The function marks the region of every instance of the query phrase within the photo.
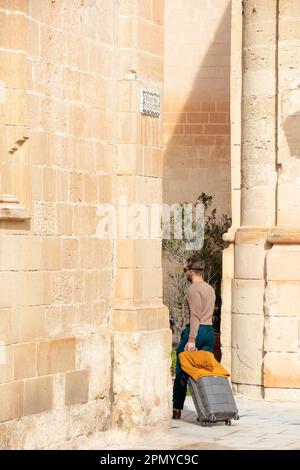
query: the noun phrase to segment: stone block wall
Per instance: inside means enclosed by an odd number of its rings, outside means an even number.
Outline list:
[[[171,388],[170,365],[171,339],[168,311],[162,302],[161,240],[157,237],[147,239],[116,240],[116,262],[115,299],[113,317],[113,346],[114,350],[113,377],[114,394],[113,411],[113,424],[125,429],[155,426],[160,429],[169,429],[171,413]],[[116,177],[116,201],[122,196],[126,196],[128,204],[143,204],[148,216],[150,235],[151,211],[151,204],[159,204],[162,200],[163,150],[162,113],[157,118],[138,112],[141,89],[154,90],[159,93],[162,101],[164,62],[164,1],[160,0],[125,1],[120,11],[119,36],[120,45],[119,49],[118,114],[118,147]]]
[[[130,429],[133,425],[167,427],[170,422],[170,349],[168,313],[161,303],[160,240],[132,242],[96,238],[97,204],[117,201],[120,194],[147,203],[161,200],[162,153],[161,118],[143,117],[139,111],[140,88],[146,85],[162,93],[163,69],[163,1],[65,0],[0,0],[0,124],[1,146],[0,233],[0,397],[0,448],[45,448],[87,434],[118,427]],[[135,355],[131,355],[131,346],[134,342]]]
[[[0,253],[0,339],[3,343],[4,355],[0,379],[1,408],[0,413],[1,447],[45,447],[87,432],[106,430],[109,424],[111,369],[111,336],[109,322],[112,306],[112,276],[113,246],[111,240],[100,240],[94,236],[97,223],[96,203],[112,200],[112,176],[115,158],[114,123],[116,78],[115,73],[116,43],[115,34],[116,2],[81,2],[28,0],[24,1],[1,1],[0,15],[1,27],[1,78],[4,91],[1,105],[1,152],[3,157],[1,193],[17,195],[27,211],[27,218],[5,218],[1,220]]]
[[[176,0],[167,0],[165,8],[165,82],[164,105],[164,182],[163,193],[164,201],[168,203],[183,202],[194,202],[202,191],[215,196],[215,205],[220,212],[231,213],[230,191],[230,115],[229,111],[230,89],[230,42],[231,2],[226,0],[187,0],[183,2]]]

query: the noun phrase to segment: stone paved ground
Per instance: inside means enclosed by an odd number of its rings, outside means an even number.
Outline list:
[[[204,428],[197,421],[197,417],[191,397],[187,397],[186,404],[181,420],[173,421],[170,435],[165,437],[164,442],[148,442],[148,449],[158,448],[163,449],[238,449],[300,449],[300,403],[275,403],[237,398],[237,403],[240,415],[240,420],[232,423],[230,427],[221,423]]]
[[[216,445],[224,446],[231,449],[300,449],[300,403],[276,403],[254,400],[236,399],[240,415],[240,420],[232,423],[232,426],[227,427],[222,424],[215,425],[205,428],[198,425],[191,397],[189,397],[186,404],[186,408],[183,413],[183,418],[178,426],[177,421],[173,421],[173,426],[172,433],[176,434],[188,432],[189,437],[192,434],[195,440],[193,446],[183,442],[182,448],[191,448],[198,449],[196,439],[200,442],[205,443],[212,448]]]
[[[240,420],[227,427],[222,423],[204,428],[198,424],[192,398],[188,396],[181,420],[173,420],[171,432],[164,434],[157,434],[138,439],[136,436],[125,441],[122,435],[107,436],[106,445],[100,444],[94,438],[92,442],[86,439],[77,441],[71,448],[111,450],[119,449],[170,450],[180,449],[185,450],[191,449],[196,450],[212,449],[216,450],[223,449],[251,449],[300,449],[300,403],[274,403],[263,401],[236,398],[240,416]]]

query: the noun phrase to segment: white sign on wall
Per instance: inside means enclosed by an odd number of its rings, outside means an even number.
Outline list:
[[[145,89],[141,89],[141,94],[140,109],[141,113],[155,117],[159,117],[160,115],[160,95],[158,92]]]

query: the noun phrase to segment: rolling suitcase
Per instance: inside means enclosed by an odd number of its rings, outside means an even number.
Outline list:
[[[213,423],[221,421],[225,421],[226,425],[231,425],[231,419],[239,419],[238,411],[228,379],[226,377],[218,376],[208,376],[200,378],[198,382],[196,382],[189,376],[188,383],[198,416],[198,421],[200,421],[203,426],[207,426],[208,423]]]

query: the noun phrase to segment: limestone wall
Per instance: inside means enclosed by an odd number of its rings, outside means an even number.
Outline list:
[[[193,203],[201,192],[214,195],[216,207],[222,212],[231,213],[230,193],[230,121],[229,110],[230,88],[230,42],[231,4],[230,0],[187,0],[183,2],[179,0],[166,0],[165,13],[165,79],[164,112],[164,201],[170,203],[187,201]]]
[[[113,318],[113,358],[113,388],[114,392],[113,413],[113,425],[126,429],[154,426],[158,429],[169,429],[171,413],[171,383],[170,370],[171,336],[168,312],[162,301],[161,239],[151,237],[149,232],[149,239],[131,240],[118,240],[116,244],[116,259],[115,298]],[[120,11],[119,35],[118,128],[118,141],[115,201],[121,196],[126,196],[129,204],[145,204],[149,222],[152,220],[150,205],[160,203],[162,199],[162,153],[163,137],[162,130],[163,114],[156,118],[139,112],[140,90],[145,89],[157,91],[162,99],[163,87],[163,44],[164,0],[130,1],[124,3]]]
[[[167,311],[161,303],[160,241],[126,244],[95,238],[97,223],[96,206],[100,203],[116,202],[121,193],[146,202],[161,201],[162,149],[161,118],[142,117],[139,112],[140,87],[146,86],[162,92],[163,68],[163,1],[33,0],[0,0],[0,122],[1,144],[0,236],[0,336],[1,346],[0,381],[0,448],[38,448],[51,446],[80,435],[105,430],[109,428],[154,425],[162,428],[170,423],[170,336]]]

